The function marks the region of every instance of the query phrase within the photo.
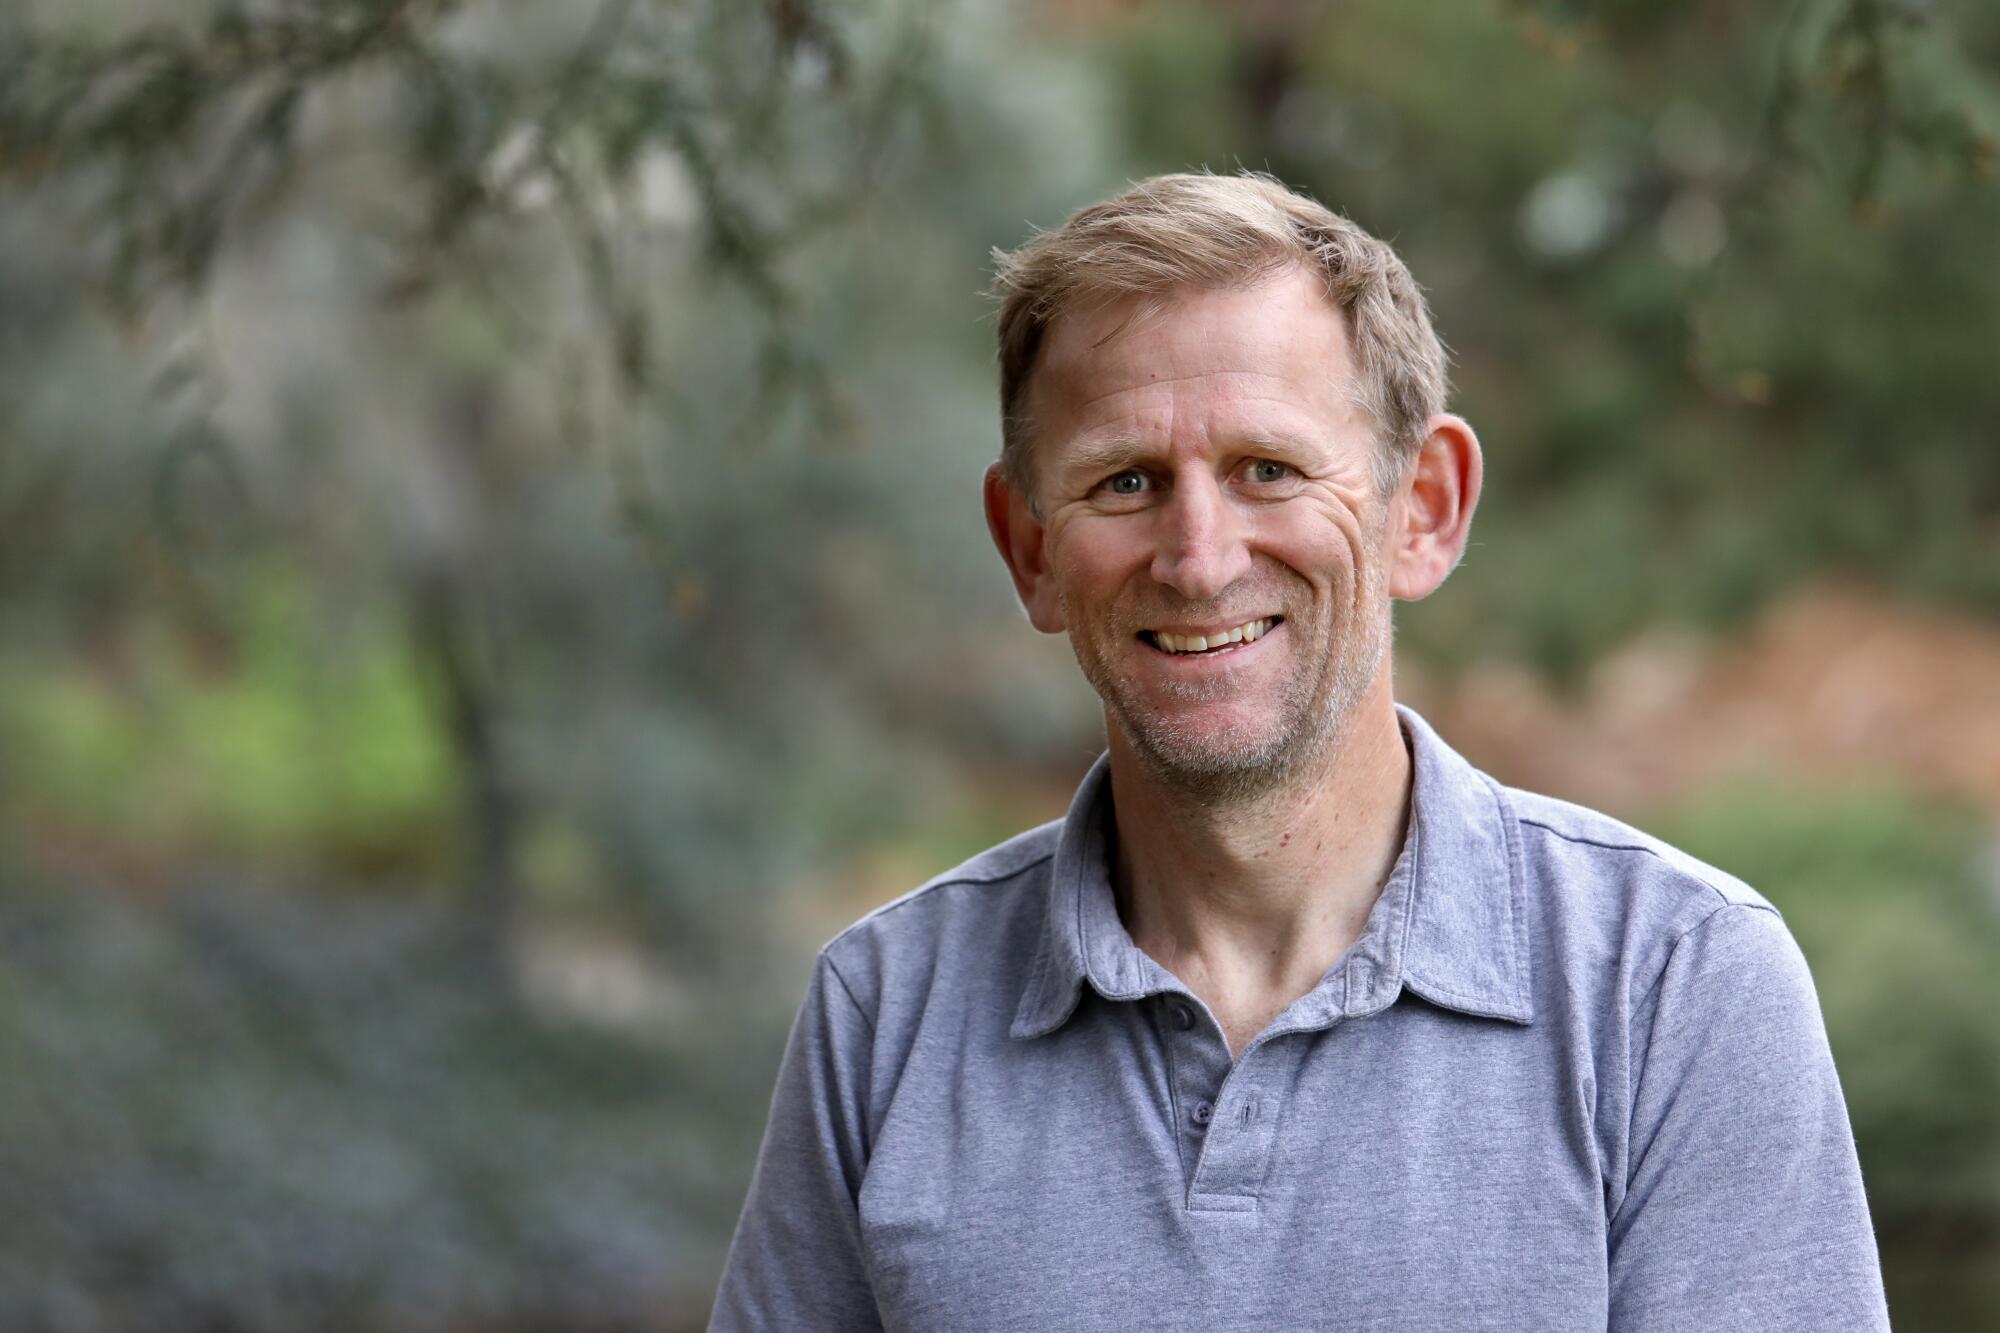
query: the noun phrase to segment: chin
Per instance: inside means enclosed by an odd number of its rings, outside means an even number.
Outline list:
[[[1205,804],[1221,806],[1237,805],[1260,798],[1290,786],[1299,763],[1291,754],[1248,762],[1222,762],[1215,756],[1160,755],[1141,751],[1141,762],[1157,783],[1186,797]]]
[[[1120,723],[1129,747],[1151,775],[1172,788],[1213,799],[1247,796],[1284,783],[1318,748],[1311,738],[1287,728],[1236,728],[1212,730],[1173,725],[1155,717],[1142,726]]]

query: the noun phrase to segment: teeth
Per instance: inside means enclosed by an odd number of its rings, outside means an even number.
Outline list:
[[[1268,632],[1275,622],[1272,618],[1260,618],[1228,630],[1209,635],[1178,635],[1162,631],[1155,631],[1152,636],[1160,648],[1173,653],[1185,653],[1206,651],[1240,643],[1245,644],[1254,642]]]

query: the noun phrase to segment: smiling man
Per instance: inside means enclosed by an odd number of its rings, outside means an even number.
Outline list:
[[[1346,220],[1260,176],[1149,179],[1000,259],[1003,456],[985,480],[987,525],[1034,627],[1066,636],[1105,709],[1108,747],[1061,821],[1024,833],[861,920],[822,949],[783,1063],[762,1150],[714,1311],[716,1329],[1562,1328],[1859,1329],[1887,1327],[1879,1271],[1850,1131],[1807,968],[1774,908],[1748,886],[1598,813],[1496,784],[1457,755],[1392,693],[1390,603],[1436,589],[1463,552],[1481,483],[1480,447],[1468,424],[1444,411],[1444,359],[1416,285],[1390,249]]]

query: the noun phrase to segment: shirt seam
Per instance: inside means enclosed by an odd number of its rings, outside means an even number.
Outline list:
[[[1530,816],[1516,816],[1520,822],[1540,829],[1553,836],[1573,844],[1594,847],[1604,850],[1635,852],[1649,857],[1675,876],[1704,888],[1721,900],[1718,906],[1738,906],[1755,907],[1782,916],[1775,906],[1767,903],[1741,901],[1708,878],[1665,856],[1653,847],[1638,842],[1611,842],[1570,833]],[[1698,922],[1688,930],[1697,929],[1702,922]]]
[[[968,875],[942,878],[924,885],[900,899],[875,909],[842,930],[825,946],[829,949],[860,928],[928,898],[934,891],[961,886],[986,887],[1018,878],[1053,860],[1055,852],[1048,852],[1011,870],[984,878]]]
[[[876,1031],[874,1021],[857,999],[852,988],[831,958],[823,951],[821,956],[828,971],[846,995],[850,1003],[867,1026],[870,1039],[874,1039]]]
[[[1661,986],[1681,945],[1692,935],[1732,908],[1768,913],[1774,916],[1781,916],[1774,907],[1759,903],[1738,902],[1726,900],[1711,910],[1676,936],[1667,951],[1666,957],[1657,975],[1643,996],[1632,1006],[1631,1013],[1636,1014],[1643,1011]]]
[[[1734,908],[1780,915],[1775,908],[1764,904],[1726,900],[1675,936],[1658,974],[1646,992],[1628,1013],[1634,1015],[1643,1012],[1661,987],[1679,949],[1691,936]],[[1632,1159],[1630,1149],[1631,1120],[1650,1069],[1654,1033],[1649,1032],[1645,1047],[1645,1059],[1641,1061],[1638,1080],[1630,1085],[1625,1112],[1627,1120],[1625,1178],[1618,1208],[1606,1213],[1607,1228],[1623,1214],[1637,1166]],[[1635,1047],[1628,1018],[1627,1047],[1628,1068]],[[1657,1011],[1653,1021],[1656,1030],[1658,1021]]]
[[[1722,889],[1703,876],[1695,874],[1661,854],[1653,847],[1637,842],[1611,842],[1565,831],[1532,816],[1517,815],[1518,822],[1538,828],[1567,842],[1609,850],[1636,852],[1650,857],[1675,873],[1708,889],[1722,899],[1725,904],[1736,904],[1734,900]],[[1753,906],[1758,904],[1741,904]]]

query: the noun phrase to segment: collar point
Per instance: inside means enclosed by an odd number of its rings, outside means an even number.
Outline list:
[[[1474,1016],[1503,1020],[1530,1027],[1535,1019],[1534,1006],[1529,996],[1517,994],[1501,994],[1490,991],[1464,991],[1445,988],[1413,976],[1406,976],[1406,987],[1430,1003]]]
[[[1080,989],[1072,989],[1066,994],[1050,993],[1046,975],[1037,977],[1023,997],[1009,1029],[1010,1039],[1027,1040],[1045,1036],[1063,1026],[1075,1010],[1080,1000]]]

